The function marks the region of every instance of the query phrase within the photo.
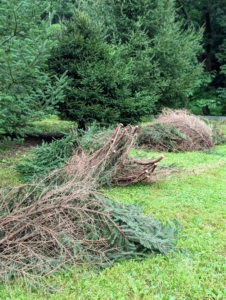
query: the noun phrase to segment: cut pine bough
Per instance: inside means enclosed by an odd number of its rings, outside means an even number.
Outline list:
[[[137,127],[129,127],[123,128],[119,125],[104,146],[91,154],[87,154],[82,150],[78,150],[73,157],[63,169],[59,169],[48,175],[44,180],[25,185],[0,190],[0,279],[3,281],[19,275],[29,280],[33,277],[46,275],[74,265],[87,264],[101,267],[105,267],[113,262],[134,257],[145,257],[151,253],[158,253],[165,254],[172,250],[177,250],[176,245],[180,228],[179,224],[175,222],[164,224],[147,216],[143,216],[141,210],[138,206],[121,204],[109,198],[97,191],[98,187],[109,182],[121,183],[122,186],[133,183],[145,181],[156,169],[156,165],[164,156],[160,156],[154,160],[145,161],[137,160],[128,157],[129,150],[134,144],[136,137]]]
[[[163,154],[159,156],[159,157],[153,160],[144,160],[128,159],[128,160],[125,165],[121,168],[119,170],[116,174],[115,178],[112,180],[112,184],[115,185],[121,186],[125,186],[133,184],[140,182],[151,183],[151,182],[155,182],[154,178],[151,177],[152,173],[155,171],[158,164],[156,164],[164,158]]]
[[[130,126],[124,127],[120,124],[113,132],[110,137],[101,148],[90,154],[81,149],[77,150],[71,160],[68,161],[65,169],[70,178],[70,176],[76,177],[79,179],[87,178],[89,177],[95,179],[96,185],[102,185],[111,184],[121,186],[125,186],[141,182],[145,182],[150,183],[156,181],[157,175],[152,178],[152,174],[156,171],[157,163],[162,160],[164,156],[162,155],[155,159],[137,160],[129,156],[129,152],[136,142],[138,130],[138,126]],[[163,176],[168,173],[169,170],[164,172],[160,168],[159,173]]]

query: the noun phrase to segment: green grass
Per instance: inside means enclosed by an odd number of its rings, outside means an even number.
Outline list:
[[[45,134],[50,136],[52,135],[56,135],[64,133],[68,133],[70,130],[76,126],[76,123],[68,121],[62,121],[58,117],[54,115],[50,115],[45,119],[41,121],[37,121],[32,123],[34,127],[32,133],[34,136],[33,140],[30,144],[26,145],[23,144],[23,139],[12,140],[8,139],[0,139],[0,187],[7,185],[14,185],[22,183],[18,173],[15,168],[17,163],[22,160],[27,156],[32,148],[36,147],[35,142],[35,138],[39,133]]]
[[[153,185],[136,185],[124,188],[113,188],[104,192],[124,203],[138,203],[144,210],[146,214],[150,213],[159,220],[166,221],[175,218],[183,225],[182,235],[178,245],[187,250],[183,253],[178,253],[167,256],[154,255],[147,259],[139,261],[134,260],[121,262],[99,273],[77,268],[71,273],[63,271],[55,277],[46,280],[50,283],[63,291],[49,294],[45,282],[39,289],[29,292],[19,284],[13,283],[3,286],[0,292],[0,299],[92,299],[168,299],[226,299],[226,233],[226,195],[225,191],[226,183],[226,146],[217,146],[215,155],[201,152],[185,153],[165,153],[165,160],[169,163],[177,162],[184,167],[183,171]],[[145,156],[155,156],[157,154],[139,150],[139,153]]]
[[[22,147],[24,146],[20,144],[18,145],[14,145],[10,148],[6,150],[2,151],[0,151],[0,188],[6,185],[17,185],[21,183],[20,176],[19,178],[19,173],[17,172],[15,167],[17,163],[21,160],[27,155],[28,155],[28,148],[26,147]]]
[[[167,165],[174,164],[178,165],[179,167],[186,168],[204,165],[208,164],[211,160],[211,163],[216,163],[220,161],[226,161],[226,149],[224,145],[221,145],[205,151],[185,152],[172,153],[172,152],[163,153],[164,157],[164,158],[161,162],[161,164]],[[143,150],[134,149],[131,151],[131,155],[135,157],[150,158],[155,158],[160,155],[160,153],[155,151]]]
[[[60,120],[58,116],[54,115],[51,115],[41,121],[37,121],[32,123],[32,124],[34,127],[34,132],[37,133],[54,134],[58,134],[65,133],[69,132],[69,130],[75,127],[77,127],[77,123],[70,121],[66,121]]]

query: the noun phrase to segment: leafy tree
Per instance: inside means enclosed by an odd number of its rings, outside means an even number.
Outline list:
[[[24,1],[12,0],[2,0],[0,8],[1,19],[0,20],[0,79],[1,83],[0,90],[0,134],[22,134],[27,132],[29,122],[41,117],[44,112],[52,112],[55,104],[63,99],[63,88],[66,83],[66,77],[64,74],[60,79],[46,72],[46,62],[49,57],[49,50],[53,47],[54,42],[48,32],[48,24],[43,20],[41,20],[41,16],[48,8],[47,2],[36,0],[33,1],[29,0]]]
[[[210,72],[213,70],[219,71],[219,64],[216,58],[216,54],[220,45],[221,45],[225,35],[223,26],[222,25],[222,20],[224,18],[226,11],[226,0],[202,0],[198,1],[194,0],[176,0],[177,5],[181,14],[185,20],[186,24],[192,26],[196,28],[204,27],[204,33],[203,38],[204,46],[204,51],[199,59],[205,61],[206,72]]]
[[[92,4],[82,1],[84,9],[88,11],[92,18],[103,24],[105,29],[108,43],[113,43],[117,45],[123,45],[127,51],[125,53],[125,61],[133,61],[133,72],[134,76],[137,80],[133,83],[133,90],[137,92],[143,91],[147,94],[154,94],[158,100],[159,105],[172,106],[176,107],[186,104],[187,98],[202,82],[202,76],[203,72],[202,65],[198,63],[197,56],[202,50],[201,44],[202,36],[202,32],[194,30],[190,27],[184,30],[184,21],[178,21],[174,0],[155,0],[151,1],[145,0],[118,1],[114,0],[94,0]]]
[[[112,124],[119,122],[126,124],[130,123],[134,123],[140,120],[141,116],[151,112],[152,108],[151,104],[142,93],[132,93],[130,86],[131,81],[135,81],[135,77],[132,71],[133,65],[128,61],[122,59],[123,51],[122,47],[109,44],[103,41],[103,35],[100,27],[97,22],[93,22],[87,14],[76,9],[73,20],[67,22],[65,26],[58,38],[57,46],[52,49],[49,65],[50,70],[56,74],[60,75],[66,72],[69,78],[70,83],[66,92],[66,101],[59,106],[61,117],[78,121],[78,127],[84,129],[86,124],[95,120],[103,124]]]
[[[226,0],[202,0],[198,1],[194,0],[176,0],[178,8],[179,16],[184,18],[186,24],[198,28],[202,26],[204,27],[203,45],[204,51],[199,57],[199,61],[204,61],[205,65],[205,69],[208,74],[211,74],[210,80],[206,83],[206,88],[202,88],[195,97],[198,101],[202,100],[202,103],[211,106],[211,102],[215,107],[220,103],[224,106],[226,101],[225,92],[225,77],[224,64],[226,60],[224,52],[226,42],[225,35],[226,24],[225,20],[226,8]]]

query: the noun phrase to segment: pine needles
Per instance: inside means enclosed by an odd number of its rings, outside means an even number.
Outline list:
[[[70,265],[87,263],[104,267],[120,259],[125,259],[154,252],[161,253],[166,253],[175,247],[179,226],[172,224],[164,225],[149,217],[142,216],[138,207],[122,205],[113,201],[98,193],[89,182],[72,179],[63,185],[57,185],[56,180],[43,189],[43,182],[29,186],[21,186],[13,189],[7,193],[1,192],[0,223],[0,276],[1,280],[20,275],[26,276],[45,275]]]
[[[179,144],[185,139],[186,139],[186,135],[183,134],[176,128],[167,124],[155,123],[154,123],[150,126],[148,126],[141,129],[137,140],[137,145],[140,147],[152,149],[154,150],[168,152],[168,151],[173,152],[177,150]]]
[[[141,129],[138,138],[138,146],[145,148],[154,149],[158,151],[187,151],[204,150],[210,148],[214,146],[213,132],[211,128],[203,121],[198,117],[190,113],[186,110],[176,110],[164,109],[161,115],[157,118],[156,122],[149,126]]]
[[[29,279],[35,276],[42,276],[73,265],[86,264],[104,267],[118,260],[139,256],[143,257],[153,252],[165,254],[176,248],[176,244],[178,237],[179,225],[175,223],[165,225],[149,217],[143,216],[139,207],[120,204],[98,192],[97,187],[108,182],[116,181],[122,185],[143,181],[147,177],[147,173],[153,173],[162,157],[149,161],[138,161],[128,157],[128,153],[136,139],[137,127],[123,127],[119,125],[104,146],[89,155],[82,150],[78,150],[73,157],[64,168],[56,170],[41,180],[33,183],[12,188],[0,189],[0,279],[4,280],[17,276],[22,276]]]

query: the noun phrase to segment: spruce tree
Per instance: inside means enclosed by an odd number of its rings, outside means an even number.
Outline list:
[[[193,92],[195,88],[201,84],[203,71],[202,65],[197,62],[197,56],[202,50],[201,44],[202,32],[191,29],[184,30],[183,21],[177,21],[174,0],[125,0],[121,1],[109,0],[96,0],[91,3],[90,0],[88,6],[83,0],[83,6],[90,14],[93,18],[97,19],[104,24],[108,43],[114,43],[118,45],[124,45],[126,50],[125,57],[126,62],[133,60],[133,73],[137,80],[131,83],[135,92],[145,91],[145,94],[154,94],[160,105],[179,107],[186,104],[187,96]]]
[[[74,13],[74,19],[65,23],[65,28],[58,37],[57,46],[53,48],[49,62],[49,69],[56,74],[61,75],[66,71],[70,82],[67,89],[65,102],[59,105],[61,117],[76,120],[79,128],[85,129],[86,124],[96,121],[103,125],[114,124],[120,122],[124,124],[134,123],[140,120],[141,116],[151,111],[151,106],[141,93],[132,93],[130,84],[135,78],[131,71],[133,64],[128,60],[122,59],[124,50],[120,45],[108,44],[103,40],[103,34],[98,23],[94,21],[85,13],[77,9]]]
[[[29,0],[24,1],[12,0],[7,1],[1,1],[0,12],[1,16],[0,21],[0,84],[0,134],[21,134],[26,133],[29,122],[41,117],[44,112],[52,112],[55,104],[63,99],[63,87],[67,81],[64,75],[60,78],[53,76],[46,71],[46,62],[49,56],[49,52],[54,42],[48,32],[50,24],[41,19],[42,14],[48,10],[48,3],[36,0],[33,1]]]

